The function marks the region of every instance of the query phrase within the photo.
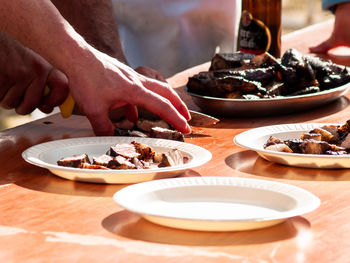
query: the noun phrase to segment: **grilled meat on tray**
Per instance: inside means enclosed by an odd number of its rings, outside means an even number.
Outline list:
[[[206,96],[224,98],[247,99],[272,98],[283,96],[294,96],[319,92],[337,87],[350,82],[350,73],[347,68],[322,59],[302,54],[294,49],[289,49],[283,55],[281,59],[277,59],[267,53],[259,55],[255,55],[238,52],[230,54],[216,54],[212,59],[209,71],[205,72],[201,72],[189,78],[187,88],[189,92]]]
[[[349,127],[350,119],[343,125],[328,125],[318,128],[316,128],[308,132],[301,135],[300,138],[296,138],[284,140],[271,136],[265,144],[264,149],[273,151],[294,153],[309,154],[337,155],[343,155],[350,154],[350,125]]]

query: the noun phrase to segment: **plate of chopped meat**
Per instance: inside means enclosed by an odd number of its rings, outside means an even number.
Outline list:
[[[34,165],[48,169],[54,174],[63,178],[77,181],[98,183],[117,184],[121,184],[134,183],[169,177],[179,176],[184,170],[202,165],[210,160],[212,156],[209,151],[201,147],[188,143],[170,140],[150,138],[128,137],[94,137],[76,138],[59,140],[43,143],[30,147],[21,154],[24,160]]]
[[[201,72],[189,78],[186,88],[187,92],[203,112],[216,116],[236,117],[269,116],[294,113],[318,107],[336,101],[347,93],[350,87],[350,70],[345,66],[336,64],[330,61],[308,55],[304,55],[294,49],[288,49],[279,60],[266,53],[257,56],[241,52],[226,54],[217,54],[213,57],[209,71]]]
[[[310,168],[333,169],[339,169],[350,168],[350,120],[344,124],[310,123],[289,124],[277,125],[261,127],[245,131],[235,136],[234,141],[237,145],[247,149],[255,151],[263,158],[269,161],[285,165],[292,166]]]

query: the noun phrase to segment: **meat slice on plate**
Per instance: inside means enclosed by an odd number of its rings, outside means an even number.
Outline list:
[[[140,153],[136,151],[135,147],[133,144],[125,143],[123,144],[116,144],[110,147],[110,149],[107,153],[107,155],[109,155],[113,157],[120,156],[131,159],[135,157],[138,158],[140,155]]]
[[[64,157],[57,161],[57,164],[60,166],[70,167],[77,168],[82,168],[83,164],[90,164],[90,162],[89,158],[87,154],[82,154],[80,155],[74,155],[70,157]]]

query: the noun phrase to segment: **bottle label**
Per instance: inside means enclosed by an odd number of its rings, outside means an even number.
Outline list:
[[[271,36],[269,28],[261,21],[257,19],[255,19],[251,13],[245,10],[242,13],[241,17],[239,35],[239,41],[240,51],[248,53],[261,54],[269,50],[271,43]]]

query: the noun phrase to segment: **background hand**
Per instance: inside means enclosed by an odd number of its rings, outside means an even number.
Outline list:
[[[327,40],[318,45],[314,47],[310,47],[310,52],[317,53],[325,53],[329,50],[341,46],[350,46],[350,16],[349,18],[350,10],[350,2],[339,4],[338,5],[335,12],[335,20],[332,34]]]

